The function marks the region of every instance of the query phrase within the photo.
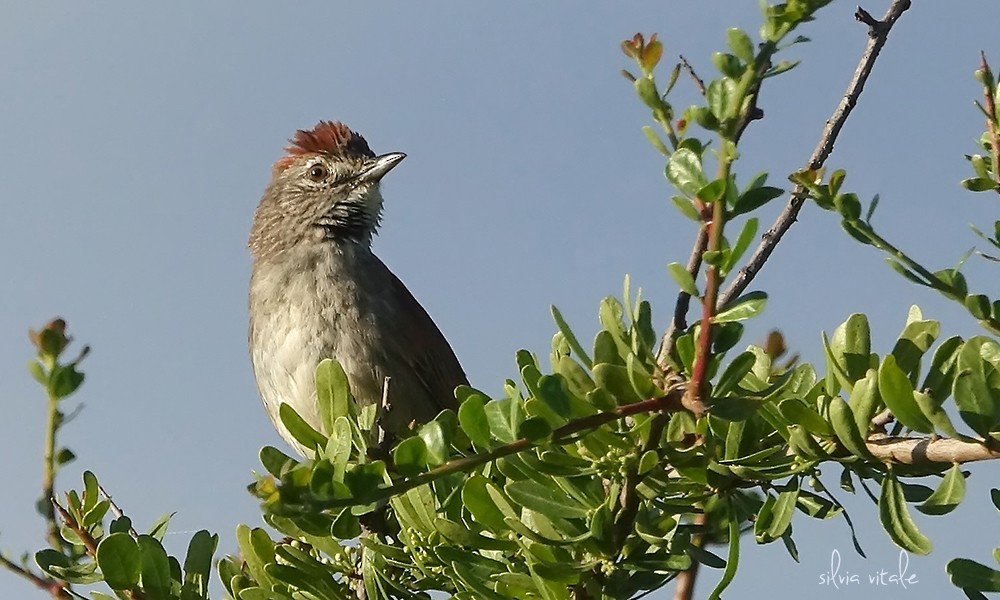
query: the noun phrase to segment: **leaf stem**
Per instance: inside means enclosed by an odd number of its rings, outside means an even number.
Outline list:
[[[56,437],[57,431],[60,425],[61,415],[59,409],[59,399],[50,388],[47,392],[47,410],[43,457],[42,492],[39,507],[43,509],[43,515],[47,524],[46,538],[51,548],[59,550],[63,548],[64,543],[59,533],[59,528],[53,503],[56,467],[55,461]]]

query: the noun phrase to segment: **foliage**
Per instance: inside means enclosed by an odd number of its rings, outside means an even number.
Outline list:
[[[667,266],[680,291],[671,329],[659,345],[650,305],[626,280],[621,298],[605,297],[598,309],[599,332],[586,346],[554,307],[555,333],[547,362],[522,349],[516,356],[519,381],[508,380],[497,399],[466,385],[455,390],[460,406],[391,439],[383,439],[377,406],[358,406],[341,365],[326,359],[315,369],[321,421],[317,429],[284,404],[278,414],[289,431],[312,455],[299,461],[270,446],[259,453],[264,472],[250,485],[279,540],[263,528],[238,528],[239,555],[222,558],[217,569],[227,594],[241,600],[314,600],[360,598],[429,598],[438,591],[460,600],[479,598],[634,598],[690,573],[696,564],[723,571],[712,598],[718,598],[737,573],[741,542],[780,543],[797,560],[793,518],[840,519],[854,530],[841,502],[821,477],[823,469],[838,471],[840,490],[870,496],[889,539],[906,551],[927,555],[932,548],[910,508],[928,516],[948,515],[965,497],[966,462],[997,458],[1000,439],[1000,342],[1000,302],[971,291],[959,268],[929,270],[877,233],[872,221],[877,196],[864,216],[857,193],[842,191],[846,173],[816,164],[792,174],[791,205],[809,197],[821,208],[837,212],[850,236],[887,253],[890,266],[906,278],[962,303],[990,335],[942,338],[941,326],[913,306],[893,347],[876,352],[865,315],[855,314],[822,338],[824,365],[779,363],[783,341],[773,336],[763,348],[744,343],[742,322],[763,312],[767,294],[746,290],[750,250],[760,226],[755,213],[786,190],[767,184],[767,172],[742,180],[735,171],[742,133],[763,114],[756,106],[762,84],[798,64],[777,57],[806,38],[792,35],[829,1],[799,0],[765,7],[758,41],[737,28],[726,32],[727,50],[711,57],[719,75],[705,84],[682,58],[661,86],[655,77],[665,49],[658,37],[637,34],[621,45],[640,73],[623,72],[660,131],[647,126],[643,134],[664,158],[664,175],[678,192],[671,201],[697,229],[692,261]],[[60,320],[32,336],[40,354],[29,368],[49,396],[50,420],[43,513],[50,524],[49,548],[34,555],[42,574],[4,558],[4,564],[59,599],[80,596],[73,586],[103,584],[116,598],[206,599],[217,536],[196,532],[183,561],[167,554],[160,542],[169,516],[140,535],[88,471],[82,488],[52,503],[55,468],[73,455],[55,450],[55,433],[64,420],[58,404],[82,384],[78,361],[59,362],[69,339]],[[984,58],[976,77],[984,85],[982,154],[968,156],[976,176],[962,182],[971,191],[1000,191],[999,87]],[[948,567],[952,580],[969,594],[1000,590],[1000,572],[968,559],[954,559]],[[685,70],[704,98],[678,112],[669,96]],[[859,18],[884,38],[883,24],[859,10]],[[690,325],[685,318],[692,299],[701,313]],[[976,232],[1000,249],[1000,220],[992,237]],[[721,289],[737,273],[744,282]],[[707,544],[726,546],[717,555]]]

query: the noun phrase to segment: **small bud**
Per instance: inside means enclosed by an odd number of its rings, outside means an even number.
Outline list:
[[[781,357],[787,350],[783,336],[781,332],[777,330],[772,330],[767,337],[765,345],[765,353],[773,359]]]
[[[56,318],[46,324],[41,331],[29,330],[29,338],[40,354],[54,359],[64,350],[71,340],[65,333],[66,327],[66,322],[60,318]]]

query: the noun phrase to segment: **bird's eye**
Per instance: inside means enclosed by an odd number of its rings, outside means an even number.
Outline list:
[[[328,176],[329,172],[325,166],[321,164],[315,164],[309,168],[308,175],[309,178],[314,181],[322,181]]]

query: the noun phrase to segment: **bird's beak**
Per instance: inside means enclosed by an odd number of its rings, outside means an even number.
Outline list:
[[[388,153],[374,158],[367,161],[358,177],[361,181],[368,182],[377,182],[407,156],[403,153]]]

